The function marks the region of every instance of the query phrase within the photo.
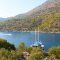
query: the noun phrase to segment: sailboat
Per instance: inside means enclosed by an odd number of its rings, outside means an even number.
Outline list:
[[[38,32],[35,30],[35,38],[34,42],[35,40],[34,44],[31,45],[31,47],[39,47],[44,48],[44,46],[40,40],[39,39],[39,26],[38,28]],[[37,36],[37,32],[38,34],[38,38],[37,38],[36,34]]]

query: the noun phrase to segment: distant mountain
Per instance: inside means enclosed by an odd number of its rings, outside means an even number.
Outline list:
[[[8,19],[6,18],[1,18],[0,16],[0,21],[6,21]]]
[[[5,23],[0,24],[0,30],[3,31],[5,30],[10,31],[34,31],[36,28],[36,31],[39,26],[39,30],[43,32],[60,32],[60,0],[47,0],[46,2],[39,6],[28,12],[24,14],[21,14],[17,15],[9,20],[4,22]]]

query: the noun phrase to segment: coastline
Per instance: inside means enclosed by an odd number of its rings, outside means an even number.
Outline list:
[[[35,32],[35,31],[0,31],[1,32]],[[60,32],[47,32],[41,31],[37,31],[36,32],[45,33],[59,33],[60,35]]]

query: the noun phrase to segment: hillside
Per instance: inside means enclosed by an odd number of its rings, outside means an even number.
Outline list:
[[[60,32],[60,0],[47,0],[46,2],[39,6],[28,12],[24,14],[21,14],[20,16],[20,14],[14,17],[9,20],[4,22],[0,22],[0,31],[33,31],[39,27],[39,30],[45,32]]]

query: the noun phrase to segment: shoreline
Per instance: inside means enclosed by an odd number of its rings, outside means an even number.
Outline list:
[[[0,31],[1,32],[35,32],[35,31]],[[60,32],[45,32],[41,31],[37,31],[36,32],[45,33],[56,33],[60,34]]]

